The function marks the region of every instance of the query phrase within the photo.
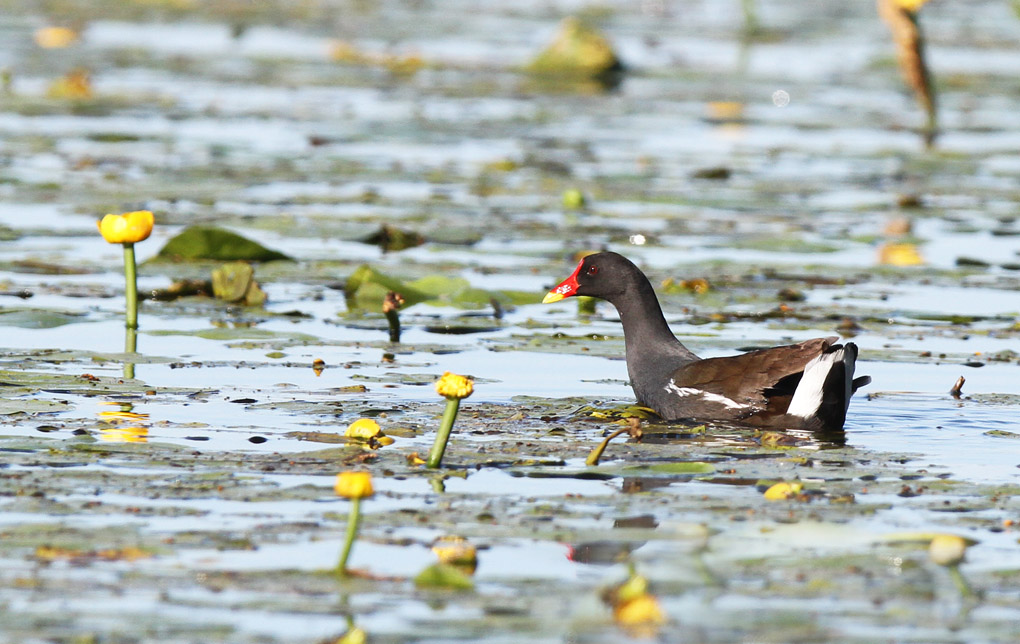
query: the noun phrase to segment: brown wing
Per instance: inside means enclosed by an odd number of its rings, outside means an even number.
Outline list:
[[[676,386],[695,388],[723,396],[737,403],[763,407],[771,395],[791,394],[807,362],[823,352],[839,339],[835,337],[813,339],[793,345],[788,345],[748,352],[740,355],[705,359],[688,364],[673,373],[672,380]]]

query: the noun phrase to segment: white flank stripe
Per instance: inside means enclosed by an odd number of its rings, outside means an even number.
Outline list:
[[[735,409],[745,408],[746,406],[724,396],[698,389],[689,387],[679,387],[672,381],[666,385],[665,390],[672,392],[681,397],[694,396],[698,396],[704,400],[720,404],[728,408]]]

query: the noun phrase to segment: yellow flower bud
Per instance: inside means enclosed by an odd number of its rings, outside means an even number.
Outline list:
[[[624,604],[632,600],[648,593],[649,586],[647,578],[642,575],[634,574],[616,589],[616,597],[618,604]]]
[[[477,564],[477,553],[475,547],[462,537],[456,536],[443,536],[436,540],[432,546],[431,550],[438,558],[440,563],[469,568],[473,572]]]
[[[382,435],[382,431],[378,423],[374,420],[366,418],[362,418],[355,421],[349,425],[344,434],[345,437],[354,438],[368,439]]]
[[[374,493],[371,476],[368,472],[352,472],[338,473],[335,485],[335,491],[337,495],[349,498],[363,498],[372,496]]]
[[[133,211],[121,215],[107,214],[97,223],[99,230],[106,241],[110,243],[133,243],[142,241],[148,238],[152,231],[154,224],[154,217],[152,211]]]
[[[781,482],[773,485],[765,491],[764,496],[767,500],[786,500],[796,496],[802,491],[803,485],[799,482]]]
[[[968,543],[962,538],[955,535],[944,534],[935,536],[931,541],[929,547],[929,555],[932,561],[943,566],[953,566],[958,564],[963,560]]]
[[[357,627],[353,627],[346,633],[342,637],[337,640],[335,644],[365,644],[368,640],[366,632],[362,629]]]
[[[625,626],[660,625],[666,623],[666,617],[655,596],[645,593],[621,604],[614,609],[614,616],[618,624]]]
[[[469,378],[446,371],[436,384],[436,392],[449,399],[462,399],[470,396],[473,392],[473,381]]]
[[[65,27],[55,27],[51,26],[38,29],[34,34],[34,39],[37,45],[46,49],[59,49],[68,47],[78,39],[78,34],[72,29]]]
[[[917,12],[928,0],[896,0],[896,4],[897,4],[903,9],[913,12]]]

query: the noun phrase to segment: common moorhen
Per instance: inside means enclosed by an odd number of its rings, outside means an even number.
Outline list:
[[[637,266],[616,252],[602,252],[584,257],[573,274],[546,295],[542,303],[551,303],[576,294],[604,299],[616,307],[623,325],[629,378],[639,404],[649,407],[665,420],[687,419],[738,422],[761,427],[834,431],[842,429],[852,393],[872,380],[867,376],[853,378],[858,348],[854,343],[836,344],[838,337],[816,338],[796,344],[752,351],[736,356],[701,359],[683,345],[670,331],[650,282]]]

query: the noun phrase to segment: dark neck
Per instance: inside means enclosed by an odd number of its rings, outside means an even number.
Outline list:
[[[615,296],[610,301],[616,308],[620,316],[624,331],[628,362],[631,367],[637,362],[652,361],[665,358],[697,359],[695,355],[686,348],[673,334],[664,317],[656,295],[651,285],[643,275],[639,275],[639,279],[622,293]]]

